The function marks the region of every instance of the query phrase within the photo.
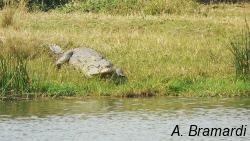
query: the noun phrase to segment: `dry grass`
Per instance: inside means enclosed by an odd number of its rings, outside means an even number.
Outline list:
[[[231,42],[230,46],[229,46],[231,51],[234,56],[234,61],[236,74],[237,78],[245,80],[249,80],[250,76],[250,32],[249,27],[247,21],[246,22],[246,29],[243,30],[241,34],[241,35],[236,38]]]
[[[3,12],[2,17],[2,22],[1,20],[2,26],[3,27],[7,27],[13,25],[14,21],[15,11],[15,9],[10,7],[6,7]]]
[[[120,14],[121,15],[141,14],[145,14],[156,15],[165,13],[166,14],[179,14],[194,13],[198,11],[199,11],[199,5],[196,1],[192,0],[152,0],[154,1],[136,0],[124,1],[118,0],[87,0],[83,1],[74,1],[65,5],[66,6],[59,7],[58,10],[64,12],[72,12],[81,11],[85,12],[102,13],[106,13],[114,15]]]
[[[150,15],[118,16],[112,16],[105,14],[87,14],[77,13],[63,14],[54,12],[46,13],[27,13],[21,17],[17,17],[18,24],[18,28],[13,27],[1,29],[0,36],[4,38],[3,46],[8,48],[12,44],[19,46],[27,47],[28,56],[32,56],[33,52],[37,54],[36,50],[39,48],[46,51],[46,45],[53,43],[59,44],[65,49],[81,46],[87,46],[93,48],[106,56],[116,65],[121,67],[125,72],[128,78],[128,82],[122,85],[116,85],[111,82],[97,79],[87,79],[71,67],[66,65],[59,71],[55,69],[54,64],[55,58],[45,51],[35,57],[30,58],[28,64],[29,71],[32,78],[41,81],[36,85],[42,87],[44,92],[60,93],[60,89],[64,89],[63,92],[74,92],[82,94],[123,96],[138,94],[147,95],[156,94],[160,95],[165,94],[188,94],[207,95],[230,94],[237,95],[242,93],[249,94],[250,88],[247,82],[236,81],[232,79],[234,72],[232,56],[226,47],[228,43],[228,37],[232,36],[240,32],[244,24],[244,20],[245,16],[250,17],[250,13],[249,8],[236,7],[232,5],[220,12],[221,8],[209,10],[208,14],[171,15],[149,16]],[[205,9],[209,7],[202,7]]]

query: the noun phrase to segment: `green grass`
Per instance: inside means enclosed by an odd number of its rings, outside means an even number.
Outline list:
[[[250,31],[248,25],[248,24],[246,21],[247,26],[245,30],[243,30],[240,36],[235,39],[231,42],[230,49],[234,56],[234,62],[236,74],[236,77],[240,79],[246,80],[246,81],[250,79]]]
[[[6,95],[12,93],[18,93],[23,94],[21,93],[29,92],[30,88],[30,81],[27,70],[27,65],[22,55],[18,54],[9,54],[2,56],[4,55],[0,54],[0,92],[2,95]]]
[[[7,49],[13,46],[25,52],[27,61],[27,69],[29,76],[32,81],[32,92],[50,93],[48,95],[84,95],[130,97],[161,95],[200,96],[249,96],[250,92],[249,81],[236,80],[234,73],[234,57],[228,48],[230,42],[230,38],[240,33],[245,24],[245,18],[250,19],[250,4],[241,7],[234,5],[226,5],[217,7],[200,5],[200,12],[184,14],[172,14],[168,15],[162,14],[154,16],[145,14],[123,15],[110,15],[106,13],[90,13],[74,12],[65,14],[57,11],[30,13],[16,13],[14,24],[0,30],[0,42],[3,48]],[[81,46],[87,46],[96,50],[104,55],[116,65],[122,68],[127,76],[128,80],[124,84],[118,85],[111,81],[97,78],[89,79],[84,76],[69,65],[64,65],[61,70],[57,70],[54,65],[56,57],[51,54],[46,46],[51,43],[59,44],[64,50]]]

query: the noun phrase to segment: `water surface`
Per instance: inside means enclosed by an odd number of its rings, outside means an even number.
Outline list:
[[[84,99],[44,100],[17,101],[13,102],[0,102],[0,141],[17,141],[21,140],[30,141],[65,141],[63,140],[72,141],[128,141],[141,141],[192,140],[240,140],[238,141],[250,140],[250,110],[250,98],[180,98],[161,97],[157,98],[130,99],[96,98],[97,99],[88,98]],[[230,137],[189,137],[188,132],[191,124],[195,124],[201,127],[216,127],[227,128],[239,127],[242,125],[248,125],[246,136],[242,137],[238,137],[234,136]],[[178,137],[170,137],[175,125],[179,125],[182,136]]]

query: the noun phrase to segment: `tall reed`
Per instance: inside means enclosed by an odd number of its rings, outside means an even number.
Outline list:
[[[26,61],[22,55],[18,54],[13,55],[13,54],[4,55],[0,54],[0,95],[15,94],[21,94],[29,91],[30,83],[29,75],[28,74],[27,69],[27,65]]]
[[[234,61],[236,77],[242,79],[246,80],[250,78],[250,42],[250,32],[249,27],[246,21],[246,26],[245,30],[242,31],[240,36],[236,40],[232,41],[230,45],[230,49],[234,56]]]

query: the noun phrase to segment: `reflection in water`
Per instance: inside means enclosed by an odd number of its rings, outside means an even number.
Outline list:
[[[250,127],[247,128],[247,135],[244,137],[187,137],[190,124],[195,124],[201,127],[238,127],[250,123],[250,98],[238,98],[234,99],[228,98],[222,99],[210,98],[206,99],[200,98],[179,98],[162,97],[158,98],[132,99],[116,99],[106,98],[71,100],[40,100],[26,101],[4,102],[0,102],[0,141],[11,140],[93,140],[108,141],[112,140],[125,141],[129,140],[144,141],[178,140],[250,140]],[[184,137],[171,137],[170,135],[174,128],[178,124]]]

